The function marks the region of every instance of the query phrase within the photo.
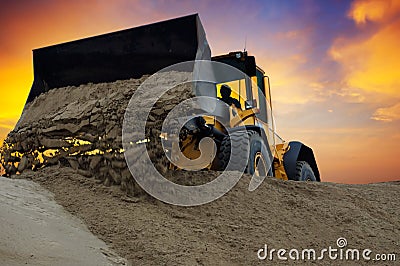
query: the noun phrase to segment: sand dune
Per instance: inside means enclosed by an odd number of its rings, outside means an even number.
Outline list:
[[[396,254],[398,262],[400,242],[400,207],[398,203],[400,196],[400,181],[394,182],[363,185],[349,185],[328,183],[281,181],[274,179],[266,179],[257,190],[250,193],[247,189],[250,177],[246,176],[226,195],[212,203],[196,207],[181,207],[165,204],[145,195],[138,198],[127,198],[118,187],[107,187],[96,183],[95,179],[81,176],[70,168],[49,167],[37,172],[26,172],[20,177],[33,179],[55,194],[55,199],[69,211],[84,220],[89,229],[112,248],[135,265],[227,265],[284,264],[289,262],[279,260],[275,252],[272,261],[267,258],[261,262],[256,253],[266,245],[270,249],[284,249],[288,252],[292,249],[314,249],[318,258],[322,249],[337,248],[337,238],[345,238],[348,245],[342,248],[345,253],[347,249],[372,250],[369,256],[372,260],[377,253]],[[293,260],[289,258],[290,263],[306,265],[349,265],[370,264],[361,257],[359,261],[331,260],[326,253],[323,260]],[[199,178],[205,175],[216,175],[216,172],[191,172],[190,177]],[[189,172],[175,172],[176,176],[184,178],[189,177]],[[396,265],[396,262],[386,261],[378,265]]]

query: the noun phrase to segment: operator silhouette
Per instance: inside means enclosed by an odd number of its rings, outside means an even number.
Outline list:
[[[221,87],[220,92],[222,97],[221,98],[217,98],[223,101],[230,106],[233,104],[235,107],[241,109],[241,105],[239,101],[236,99],[231,97],[231,89],[228,85],[224,84]]]

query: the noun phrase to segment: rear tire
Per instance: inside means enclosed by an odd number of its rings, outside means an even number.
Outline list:
[[[317,181],[317,180],[313,171],[310,165],[305,161],[298,161],[296,165],[296,180],[299,181],[310,181],[314,182]]]

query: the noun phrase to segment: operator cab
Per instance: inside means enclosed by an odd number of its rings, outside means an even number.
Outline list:
[[[236,68],[244,73],[242,78],[228,81],[217,84],[216,83],[217,97],[221,99],[221,88],[226,85],[230,87],[232,91],[230,96],[240,102],[241,111],[252,109],[257,111],[256,115],[257,119],[256,121],[249,121],[245,124],[249,123],[253,125],[257,125],[263,127],[268,135],[274,135],[274,128],[272,114],[270,89],[268,76],[266,76],[264,71],[256,65],[255,58],[254,56],[249,56],[246,51],[244,52],[239,51],[237,52],[231,52],[228,54],[212,57],[212,61],[224,63]]]

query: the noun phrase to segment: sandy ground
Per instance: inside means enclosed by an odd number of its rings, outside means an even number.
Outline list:
[[[126,261],[108,249],[105,243],[93,235],[81,221],[67,212],[55,202],[51,194],[35,182],[24,180],[12,180],[0,176],[0,264],[9,266],[18,265],[126,265]]]
[[[397,255],[396,262],[388,261],[384,262],[332,260],[327,255],[321,261],[297,261],[289,260],[290,264],[303,265],[398,265],[400,241],[400,181],[394,182],[363,185],[350,185],[326,183],[285,182],[274,179],[266,179],[258,189],[252,192],[247,191],[250,176],[245,176],[229,193],[212,203],[196,207],[181,207],[165,204],[146,196],[138,198],[128,198],[116,187],[107,187],[97,184],[95,179],[81,176],[69,168],[50,167],[35,173],[25,173],[20,177],[32,179],[54,193],[56,201],[70,212],[83,220],[91,231],[122,256],[126,258],[134,265],[268,265],[288,263],[279,260],[275,254],[273,260],[259,260],[256,252],[266,244],[269,249],[316,249],[318,258],[320,250],[331,247],[337,248],[336,240],[343,236],[347,241],[347,248],[363,250],[369,248],[372,252],[371,257],[378,253],[393,253]],[[209,172],[191,172],[190,176],[215,175]],[[188,176],[188,172],[177,172],[176,175],[183,177]]]

